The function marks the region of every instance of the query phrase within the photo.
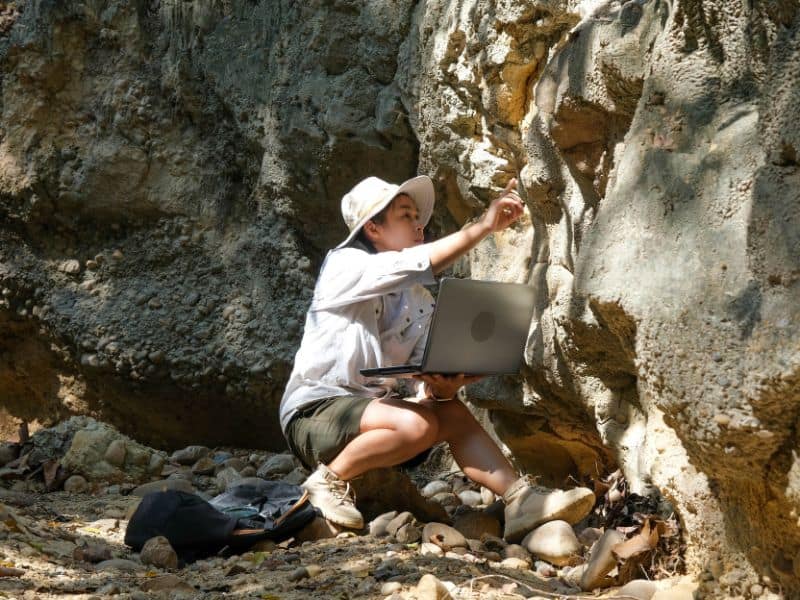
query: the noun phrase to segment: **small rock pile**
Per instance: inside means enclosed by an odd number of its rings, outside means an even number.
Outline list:
[[[263,540],[241,555],[213,557],[183,565],[166,537],[153,537],[138,554],[122,544],[127,522],[144,494],[171,488],[208,498],[247,480],[278,479],[298,485],[309,473],[289,454],[189,446],[168,454],[139,445],[105,424],[81,417],[39,432],[22,444],[0,446],[0,502],[0,537],[5,541],[0,557],[0,592],[23,598],[52,598],[86,592],[90,597],[143,598],[213,598],[224,592],[247,598],[307,598],[310,592],[327,596],[404,599],[487,598],[541,598],[595,591],[629,582],[622,590],[627,598],[690,598],[695,584],[670,578],[657,581],[635,580],[644,555],[651,560],[660,549],[659,540],[678,538],[670,523],[653,515],[626,515],[624,487],[618,475],[598,485],[606,491],[593,514],[574,526],[562,521],[550,521],[529,532],[518,544],[503,540],[503,504],[491,493],[457,472],[415,486],[407,475],[394,469],[361,479],[359,498],[374,500],[367,528],[361,532],[344,531],[319,516],[292,538],[279,543]],[[396,498],[381,496],[388,482]]]

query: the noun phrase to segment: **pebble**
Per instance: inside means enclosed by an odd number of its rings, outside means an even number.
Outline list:
[[[174,574],[167,574],[143,581],[141,585],[144,590],[149,592],[170,591],[169,597],[174,600],[177,595],[182,598],[187,597],[186,593],[191,594],[195,594],[197,590]],[[197,596],[188,596],[192,598]]]
[[[216,474],[216,480],[221,488],[226,489],[235,484],[239,483],[242,479],[241,475],[234,469],[229,467],[225,467]]]
[[[342,570],[353,576],[360,578],[364,578],[369,575],[370,567],[370,562],[366,559],[355,559],[357,560],[346,561],[341,567]]]
[[[215,451],[211,457],[216,464],[221,465],[226,461],[234,457],[230,452],[222,451]]]
[[[64,491],[71,493],[84,493],[88,488],[88,483],[84,477],[80,475],[71,475],[64,483]]]
[[[243,459],[236,457],[232,457],[223,461],[222,464],[223,467],[229,467],[234,469],[239,472],[246,468],[247,464]]]
[[[423,542],[420,546],[419,551],[421,555],[426,556],[443,556],[444,552],[441,547],[437,545],[430,542]]]
[[[570,524],[565,521],[554,520],[540,526],[528,533],[520,544],[535,556],[555,565],[562,566],[574,564],[579,561],[582,546],[578,540]]]
[[[192,445],[177,451],[171,456],[171,460],[181,465],[185,465],[187,466],[192,465],[201,458],[208,455],[210,451],[208,447],[197,445]]]
[[[432,499],[439,504],[444,507],[455,507],[460,505],[460,499],[454,493],[450,492],[442,492],[433,496]]]
[[[415,596],[418,600],[451,600],[452,597],[447,587],[433,574],[427,573],[421,578],[416,587]]]
[[[79,261],[75,259],[71,259],[62,262],[59,266],[59,270],[67,274],[72,274],[72,275],[80,273],[81,268]]]
[[[111,549],[109,546],[95,543],[89,543],[83,546],[79,546],[75,547],[72,553],[73,559],[78,561],[94,563],[100,563],[104,561],[109,561],[112,557]]]
[[[405,511],[396,515],[386,526],[386,531],[391,535],[395,535],[399,529],[405,525],[414,522],[414,517],[412,513],[407,511]]]
[[[457,495],[462,504],[471,507],[475,507],[482,503],[481,493],[473,490],[464,490],[457,493]]]
[[[217,466],[217,465],[212,459],[207,456],[201,458],[196,462],[193,465],[191,469],[193,474],[200,475],[209,475],[213,474]]]
[[[451,491],[450,485],[446,482],[441,480],[434,480],[425,485],[421,491],[422,496],[428,498],[432,498],[436,495],[440,493],[447,492]]]
[[[402,585],[398,582],[385,582],[381,587],[380,593],[384,595],[389,595],[398,592],[402,589]]]
[[[304,565],[293,570],[288,576],[288,580],[294,582],[299,581],[306,578],[310,576],[308,569]]]
[[[257,476],[267,479],[273,477],[287,474],[294,470],[296,465],[292,456],[288,454],[276,454],[265,461],[257,470]]]
[[[540,560],[534,561],[534,567],[535,571],[539,576],[544,577],[554,577],[557,575],[557,571],[550,563]]]
[[[391,512],[384,513],[372,520],[369,524],[369,534],[375,537],[382,537],[390,534],[387,528],[388,524],[398,515],[397,511],[389,511]]]
[[[519,558],[515,557],[509,557],[511,558],[506,558],[501,561],[500,565],[504,567],[521,570],[526,570],[530,569],[531,565],[529,561]]]
[[[126,448],[125,441],[121,439],[114,439],[108,446],[104,455],[105,461],[114,466],[118,467],[122,467],[125,461],[127,449]]]
[[[467,544],[466,538],[459,532],[455,529],[447,525],[433,522],[426,524],[423,530],[422,536],[423,542],[432,542],[447,550],[457,547],[466,548]]]
[[[412,544],[420,541],[422,536],[422,532],[420,528],[412,523],[407,523],[395,532],[395,537],[399,543],[406,544]]]
[[[165,536],[157,536],[148,540],[144,545],[140,553],[140,559],[143,564],[165,569],[173,569],[177,568],[178,562],[177,554]]]
[[[96,565],[95,570],[100,571],[116,570],[128,572],[133,572],[140,571],[144,569],[143,565],[131,560],[116,558],[114,559],[106,560],[101,562]]]

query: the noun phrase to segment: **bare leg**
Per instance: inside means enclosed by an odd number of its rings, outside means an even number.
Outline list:
[[[327,466],[343,480],[349,480],[371,469],[397,465],[415,456],[433,445],[437,441],[438,421],[434,410],[430,407],[401,400],[383,399],[370,402],[362,415],[361,424],[361,434],[352,440]]]
[[[501,496],[519,476],[494,441],[477,421],[464,404],[456,399],[445,402],[438,402],[433,407],[439,423],[437,442],[446,440],[457,463],[468,477]]]

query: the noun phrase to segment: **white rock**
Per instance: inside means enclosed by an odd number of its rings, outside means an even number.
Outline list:
[[[560,566],[576,563],[582,547],[569,523],[559,520],[555,520],[544,524],[530,532],[520,544],[535,556],[553,564]]]
[[[473,507],[478,506],[482,501],[480,492],[472,490],[465,490],[458,492],[457,496],[460,500],[462,504]]]
[[[423,542],[420,546],[419,551],[421,555],[426,556],[443,556],[444,552],[441,547],[435,544],[428,542]]]
[[[421,490],[421,494],[427,498],[431,498],[440,493],[445,492],[450,492],[451,490],[450,486],[447,482],[440,480],[434,480],[429,483]]]

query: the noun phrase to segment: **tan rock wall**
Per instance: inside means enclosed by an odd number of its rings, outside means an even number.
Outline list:
[[[522,379],[494,379],[470,390],[520,467],[557,482],[566,476],[600,475],[619,464],[637,493],[661,492],[674,506],[685,529],[689,570],[708,579],[704,593],[711,597],[745,595],[758,578],[795,595],[800,552],[800,463],[798,459],[800,211],[798,199],[799,7],[792,1],[642,0],[599,2],[474,0],[423,2],[139,2],[19,2],[0,19],[2,76],[0,116],[0,380],[4,405],[17,415],[89,412],[112,421],[144,442],[280,446],[274,415],[322,253],[345,234],[337,212],[340,194],[361,177],[372,173],[398,181],[418,171],[434,176],[440,200],[431,229],[449,231],[475,217],[512,175],[519,178],[528,214],[514,229],[490,238],[456,268],[457,274],[530,283],[538,294]]]

